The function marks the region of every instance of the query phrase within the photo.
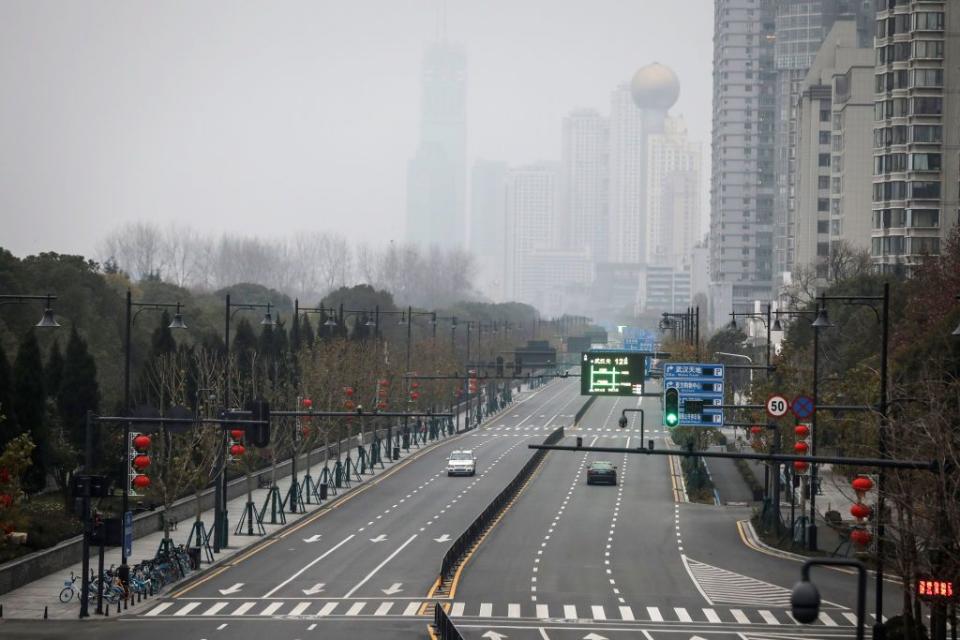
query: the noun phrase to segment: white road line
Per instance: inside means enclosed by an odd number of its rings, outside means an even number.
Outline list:
[[[461,602],[454,602],[451,608],[450,617],[456,617],[463,616],[465,607],[465,603]]]
[[[634,614],[630,606],[620,606],[619,609],[622,620],[627,621],[631,621],[635,620]]]
[[[479,613],[479,617],[492,617],[492,603],[481,603]]]
[[[191,612],[194,609],[200,606],[201,602],[195,601],[196,602],[191,602],[182,607],[182,608],[173,614],[176,616],[185,616]]]
[[[256,602],[246,602],[242,604],[229,615],[236,616],[241,616],[243,615],[257,604]]]
[[[309,602],[300,602],[290,611],[288,615],[292,616],[296,616],[301,615],[304,611],[310,607],[311,603]]]
[[[548,605],[544,604],[536,604],[536,617],[542,619],[550,618],[549,614],[549,610]]]
[[[591,607],[592,617],[595,620],[606,620],[606,615],[603,606],[595,605]]]
[[[647,609],[648,615],[653,622],[663,622],[663,617],[661,613],[657,607],[648,606]]]
[[[267,606],[264,610],[260,612],[259,616],[268,616],[272,615],[285,604],[282,601],[280,602],[274,602]]]
[[[674,610],[680,622],[692,622],[692,618],[684,607],[675,607]]]
[[[547,635],[546,630],[542,627],[538,627],[539,635],[540,633],[541,640],[550,640],[549,636]]]
[[[217,631],[219,631],[227,627],[228,625],[227,623],[223,623],[216,628]]]
[[[750,619],[746,616],[742,610],[738,609],[730,609],[730,612],[733,616],[737,623],[744,624],[749,624],[751,623]]]
[[[313,623],[307,627],[307,630],[310,631],[314,630],[317,626],[317,624],[315,623]]]
[[[274,593],[282,588],[301,575],[318,562],[322,560],[335,551],[341,546],[353,538],[355,534],[351,534],[334,546],[332,547],[291,576],[286,580],[268,592],[263,596],[264,598],[271,597]]]
[[[174,604],[173,602],[165,602],[158,605],[146,613],[145,616],[148,617],[156,616]]]
[[[563,609],[564,611],[564,618],[569,619],[578,619],[576,607],[573,605],[564,605]]]
[[[403,616],[411,616],[416,615],[422,603],[418,601],[414,601],[409,603],[402,613]]]
[[[508,605],[508,610],[507,617],[512,618],[517,618],[521,617],[520,604],[512,603]]]
[[[355,616],[359,614],[366,604],[367,603],[362,601],[360,602],[356,602],[346,611],[345,616]]]
[[[349,591],[345,594],[344,598],[349,598],[391,560],[395,557],[408,545],[416,538],[418,534],[414,534],[409,538],[392,553],[379,564]]]
[[[383,616],[388,614],[394,603],[392,602],[384,602],[376,609],[373,615],[378,616]]]
[[[758,613],[764,620],[767,624],[774,625],[780,625],[780,621],[768,610],[759,610]]]
[[[325,604],[317,614],[319,617],[323,617],[327,616],[338,606],[339,602],[330,602]]]
[[[855,614],[847,612],[843,612],[841,615],[847,619],[850,623],[855,625],[858,624],[857,618]]]
[[[204,616],[210,616],[214,615],[229,604],[229,602],[217,602],[201,614]]]
[[[721,619],[715,611],[714,609],[704,608],[703,612],[709,623],[721,623]]]

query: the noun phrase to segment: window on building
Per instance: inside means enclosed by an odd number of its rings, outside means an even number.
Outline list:
[[[830,205],[830,198],[818,198],[817,203],[817,212],[828,212]]]
[[[830,153],[820,153],[818,156],[818,167],[830,167]]]
[[[830,176],[818,176],[818,190],[826,190],[830,188]]]
[[[830,144],[831,140],[831,136],[830,131],[819,131],[819,144],[823,145]]]
[[[817,257],[825,257],[830,255],[829,248],[829,242],[817,242]]]
[[[916,58],[933,59],[942,59],[944,56],[944,42],[941,40],[926,41],[928,40],[919,40],[913,42],[914,51],[912,55]]]
[[[912,237],[910,240],[910,255],[940,255],[940,239],[936,237],[926,238],[928,237]]]
[[[909,209],[910,219],[910,227],[915,228],[939,228],[940,211],[937,209]]]
[[[829,231],[829,220],[817,220],[817,232],[820,234],[827,234]]]
[[[935,199],[940,198],[941,188],[941,183],[938,181],[915,181],[910,183],[911,198],[918,199]]]
[[[933,31],[944,31],[944,12],[917,12],[913,14],[914,20],[914,29],[920,31],[920,30]]]
[[[915,69],[912,71],[913,77],[912,86],[922,88],[939,87],[943,86],[943,69]]]
[[[917,115],[937,115],[942,113],[942,97],[917,97],[913,99],[913,113]]]
[[[912,141],[919,143],[941,143],[943,140],[942,129],[942,125],[914,125],[912,128]]]
[[[821,109],[819,113],[819,122],[831,122],[831,111],[828,109]]]
[[[911,169],[917,171],[940,171],[941,167],[941,154],[937,153],[919,153],[911,155]]]
[[[833,177],[831,180],[831,194],[836,195],[841,194],[842,188],[842,182],[840,177]]]

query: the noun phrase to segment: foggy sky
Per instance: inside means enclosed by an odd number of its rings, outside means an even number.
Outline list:
[[[100,239],[121,222],[143,220],[189,224],[201,231],[280,235],[306,229],[326,230],[377,243],[404,238],[406,166],[417,145],[421,58],[426,45],[438,36],[438,0],[260,1],[219,0],[103,1],[0,0],[0,245],[20,255],[48,250],[94,256]],[[560,119],[573,108],[592,107],[608,114],[610,91],[642,65],[657,61],[674,68],[681,81],[681,95],[672,113],[685,115],[692,138],[704,143],[704,161],[709,161],[713,2],[704,0],[448,0],[447,39],[464,45],[468,58],[468,168],[477,157],[517,164],[560,159]]]

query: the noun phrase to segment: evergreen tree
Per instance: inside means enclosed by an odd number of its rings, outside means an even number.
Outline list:
[[[165,310],[161,313],[160,323],[153,332],[151,338],[151,348],[149,361],[155,360],[158,356],[171,354],[177,351],[177,344],[169,327],[171,319],[167,311]]]
[[[59,340],[55,340],[50,349],[50,351],[45,369],[45,391],[48,397],[55,398],[58,394],[61,384],[64,362],[62,353],[59,344]]]
[[[252,327],[246,318],[241,318],[237,324],[236,330],[231,348],[236,358],[237,366],[242,376],[249,376],[251,372],[251,368],[254,354],[257,350],[258,342],[257,337]]]
[[[45,409],[46,394],[44,388],[44,376],[41,352],[33,329],[25,334],[20,343],[14,365],[13,407],[18,419],[20,433],[29,433],[36,446],[32,453],[32,463],[24,479],[27,490],[32,493],[42,490],[46,483],[46,474],[45,461],[49,446],[49,439],[46,432]]]
[[[308,315],[304,314],[302,321],[300,324],[299,341],[301,347],[312,348],[315,340],[315,334]]]
[[[5,351],[0,343],[0,415],[5,416],[5,420],[0,425],[0,452],[19,432],[14,409],[12,405],[12,381],[11,374]]]
[[[57,399],[57,405],[64,430],[69,444],[82,453],[85,446],[85,433],[86,411],[99,411],[100,393],[97,378],[97,368],[94,360],[88,350],[87,344],[73,327],[66,349],[61,384]],[[94,451],[96,451],[99,438],[98,430],[93,431]]]

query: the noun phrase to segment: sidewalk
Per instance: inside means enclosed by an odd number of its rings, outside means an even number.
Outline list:
[[[369,469],[359,482],[353,476],[349,487],[344,486],[334,495],[332,490],[324,504],[305,504],[306,512],[293,514],[285,512],[286,524],[269,524],[271,519],[270,508],[266,509],[263,526],[266,531],[265,536],[234,535],[234,531],[241,520],[247,501],[245,494],[228,502],[229,546],[216,555],[213,563],[202,560],[200,572],[225,561],[287,526],[311,515],[320,509],[368,484],[372,480],[419,453],[456,435],[439,438],[416,448],[412,443],[409,451],[402,451],[398,461],[389,461],[385,451],[383,469],[378,464],[371,475]],[[79,616],[79,580],[77,584],[77,593],[69,603],[59,602],[59,594],[72,573],[82,575],[82,563],[78,563],[29,583],[0,596],[3,617],[17,619],[42,619],[46,608],[50,619],[73,619]],[[154,557],[163,538],[163,531],[158,531],[138,538],[134,541],[133,552],[128,561],[131,566],[141,560]],[[186,544],[194,519],[180,521],[170,536],[176,545]],[[120,547],[106,548],[104,568],[120,564]],[[259,488],[252,492],[252,499],[258,511],[262,509],[270,488]],[[211,509],[201,513],[201,519],[208,530],[212,529],[215,510]],[[283,497],[291,484],[288,475],[276,481]],[[310,474],[318,484],[324,463],[311,466]],[[90,567],[96,572],[98,560],[98,549],[91,547]],[[499,412],[485,417],[484,424],[497,418],[502,412],[511,408],[512,402]],[[91,597],[89,606],[91,617],[96,615],[96,599]],[[530,391],[524,384],[524,390],[514,397],[514,404]],[[300,470],[297,478],[302,481],[306,470]],[[461,426],[466,421],[461,410]],[[110,614],[116,615],[116,604]],[[135,606],[146,607],[145,602]],[[191,571],[190,578],[198,575]]]

